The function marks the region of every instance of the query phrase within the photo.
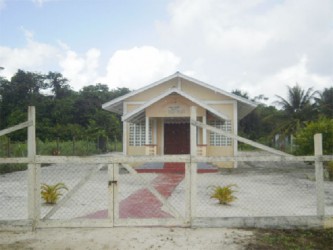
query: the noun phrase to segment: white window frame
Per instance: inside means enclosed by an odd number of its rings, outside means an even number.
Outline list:
[[[145,139],[146,130],[145,121],[143,121],[139,123],[129,123],[129,146],[144,146],[146,143]],[[150,124],[149,129],[149,144],[153,143],[152,142],[152,128]]]
[[[218,134],[213,132],[210,132],[210,146],[232,146],[232,139],[227,137],[223,135]],[[215,119],[217,120],[211,120],[209,121],[209,125],[222,130],[226,132],[232,132],[232,124],[231,120],[226,120],[226,121]]]

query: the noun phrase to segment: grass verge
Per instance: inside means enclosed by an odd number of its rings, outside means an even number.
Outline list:
[[[0,164],[0,175],[2,174],[14,172],[19,171],[23,171],[27,169],[27,164]]]
[[[254,231],[255,239],[250,242],[244,249],[251,250],[262,250],[266,249],[279,250],[308,250],[312,249],[331,250],[333,249],[333,229],[297,229],[293,230],[263,229],[255,229]]]

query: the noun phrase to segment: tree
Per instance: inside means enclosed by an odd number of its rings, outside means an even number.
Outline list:
[[[41,95],[39,90],[47,88],[47,86],[44,82],[44,76],[37,73],[27,72],[21,70],[17,70],[19,71],[12,77],[10,81],[5,80],[1,79],[1,92],[2,100],[14,105],[18,103],[23,104],[35,105]]]
[[[72,94],[73,90],[72,92],[70,85],[68,83],[68,79],[64,78],[62,75],[62,74],[55,72],[49,72],[46,76],[46,81],[48,85],[51,89],[55,99],[61,99],[65,97],[67,97]]]
[[[41,110],[43,106],[44,98],[45,96],[40,93],[41,90],[48,88],[44,81],[44,76],[40,74],[18,70],[16,74],[12,77],[10,81],[5,80],[1,78],[0,85],[0,92],[1,100],[0,104],[1,114],[1,127],[3,128],[16,124],[12,124],[22,122],[26,119],[26,115],[27,107],[30,105],[36,106],[36,110]],[[12,139],[18,140],[22,137],[22,133],[17,132],[9,135]]]
[[[232,90],[232,94],[242,97],[246,99],[249,99],[249,97],[248,93],[238,89],[234,89],[236,90]]]
[[[329,87],[331,88],[326,88],[320,93],[320,97],[319,98],[315,98],[317,107],[319,112],[319,114],[332,119],[333,117],[333,87]]]
[[[266,144],[270,145],[272,135],[271,134],[275,128],[276,122],[274,118],[279,111],[273,106],[268,106],[263,103],[259,103],[256,109],[255,109],[240,121],[239,124],[238,131],[241,136],[244,136],[252,140],[259,141]],[[236,89],[231,92],[234,94],[253,101],[259,101],[263,100],[266,101],[269,99],[263,95],[259,95],[253,98],[249,97],[248,93]]]
[[[8,81],[0,76],[0,129],[25,121],[26,117],[27,108],[30,104],[36,106],[36,133],[38,138],[42,140],[53,140],[57,138],[64,140],[72,140],[73,136],[77,138],[87,138],[87,134],[93,130],[98,131],[98,135],[117,140],[121,138],[122,130],[120,116],[101,109],[102,104],[129,92],[128,88],[121,88],[110,90],[107,85],[103,84],[90,85],[83,88],[78,92],[72,90],[67,79],[57,72],[50,72],[46,74],[27,72],[19,69],[14,76]],[[10,135],[11,140],[26,140],[26,130],[21,130]]]
[[[9,81],[2,77],[0,77],[0,129],[2,129],[6,127],[6,112],[5,103],[3,99],[4,99],[5,91],[6,91],[6,87],[9,86]]]
[[[310,121],[315,118],[316,114],[316,109],[314,108],[313,101],[318,92],[310,88],[306,91],[301,88],[297,83],[293,88],[288,86],[288,95],[287,99],[277,95],[278,100],[274,103],[282,107],[282,112],[280,113],[279,122],[278,126],[275,132],[280,133],[282,137],[294,135],[299,129],[303,128],[306,122]]]
[[[256,109],[255,109],[249,114],[245,117],[239,122],[239,131],[240,135],[245,136],[249,139],[259,141],[266,144],[270,145],[270,143],[274,135],[273,131],[276,129],[277,120],[277,116],[281,113],[273,106],[268,106],[264,104],[259,104]]]

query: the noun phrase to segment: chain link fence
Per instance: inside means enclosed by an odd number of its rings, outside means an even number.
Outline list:
[[[264,217],[287,216],[317,216],[317,199],[314,163],[292,162],[238,162],[238,167],[230,169],[222,168],[216,168],[216,172],[202,173],[198,171],[195,182],[190,184],[195,187],[195,201],[193,209],[195,217]],[[187,189],[185,171],[177,169],[159,169],[158,165],[164,166],[163,162],[156,166],[152,167],[156,163],[150,163],[151,168],[146,169],[142,172],[130,166],[123,167],[119,166],[117,180],[116,198],[113,205],[118,206],[116,218],[127,219],[185,218],[187,209],[186,200]],[[41,167],[40,173],[40,185],[46,184],[51,187],[62,182],[67,189],[58,190],[62,195],[55,205],[47,204],[40,195],[41,219],[61,220],[82,219],[107,219],[110,201],[108,184],[110,180],[107,166],[91,164],[51,164]],[[28,170],[0,174],[0,220],[24,220],[28,218],[28,183]],[[333,181],[325,179],[324,183],[325,215],[333,215]],[[217,186],[224,187],[228,186],[234,191],[235,200],[226,204],[220,204],[218,199],[212,197]]]
[[[54,164],[41,168],[41,185],[46,184],[44,187],[53,187],[58,184],[61,183],[68,189],[62,188],[57,191],[62,195],[58,201],[60,205],[58,210],[49,215],[50,211],[55,208],[56,204],[49,204],[41,196],[41,218],[58,219],[74,219],[78,218],[97,219],[107,218],[108,204],[108,179],[107,168],[106,166],[74,164]],[[67,195],[65,203],[60,199],[64,196]]]
[[[197,217],[244,217],[287,216],[317,216],[317,196],[316,191],[315,168],[314,164],[299,162],[252,162],[238,162],[238,167],[231,169],[219,169],[217,173],[202,174],[198,174],[197,179],[197,209],[196,213]],[[325,214],[329,215],[333,215],[333,182],[327,179],[324,183],[325,197]],[[250,153],[250,155],[257,155],[257,153]],[[235,198],[230,200],[231,195]]]
[[[163,169],[155,168],[148,169],[144,172],[128,171],[131,166],[127,166],[126,168],[120,168],[118,183],[118,199],[115,204],[119,204],[119,219],[145,219],[168,218],[184,218],[185,214],[185,186],[184,181],[185,175],[184,170],[182,173],[176,172],[163,172]],[[163,165],[163,163],[153,163],[152,165]]]
[[[15,171],[15,172],[0,174],[0,220],[21,220],[28,219],[28,195],[27,191],[28,187],[28,176],[27,171]]]

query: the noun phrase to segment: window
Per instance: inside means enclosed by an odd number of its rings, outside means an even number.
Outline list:
[[[212,132],[210,132],[210,145],[213,146],[231,146],[232,139],[222,135]],[[231,121],[213,120],[211,121],[209,121],[209,126],[210,125],[217,128],[227,132],[231,132],[232,131],[231,126]]]
[[[132,146],[143,146],[146,144],[145,139],[146,134],[145,121],[143,121],[141,122],[136,124],[132,123],[129,124],[129,131],[130,129],[129,136],[129,145]],[[152,142],[152,128],[150,123],[149,130],[149,144],[153,143]]]

